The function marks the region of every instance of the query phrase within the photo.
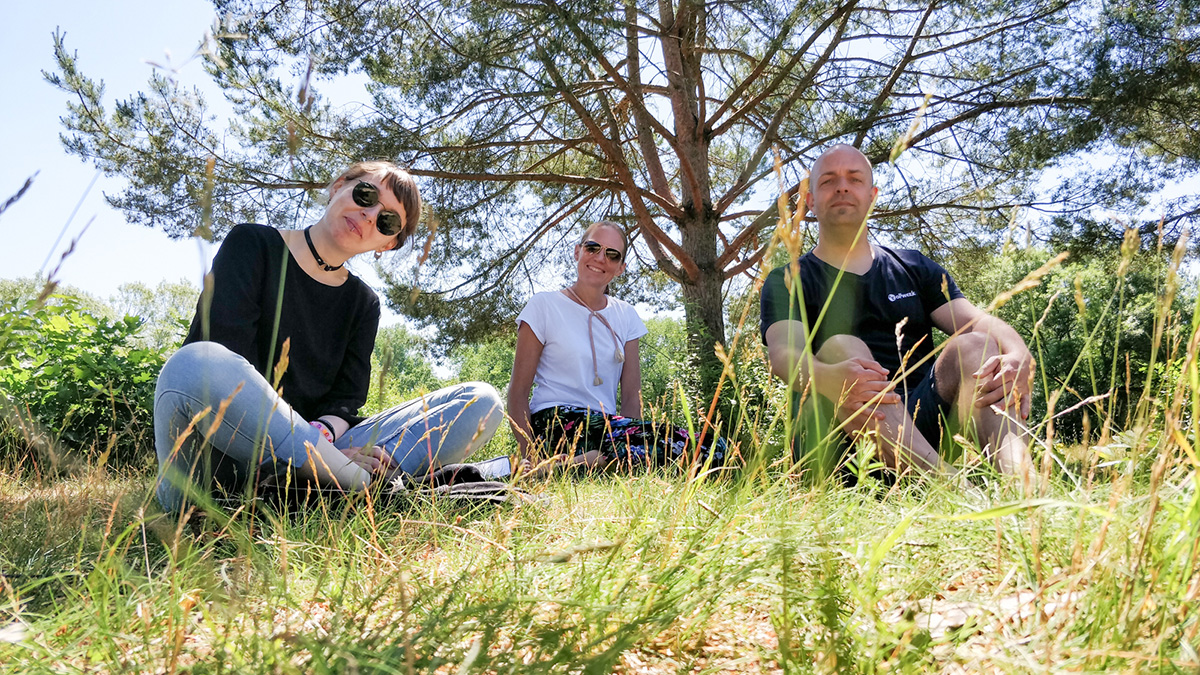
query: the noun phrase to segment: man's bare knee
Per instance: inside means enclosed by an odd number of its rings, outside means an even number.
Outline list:
[[[816,358],[824,363],[838,363],[853,358],[864,358],[874,360],[868,347],[864,341],[855,336],[847,334],[839,334],[828,337],[816,354]]]
[[[989,335],[974,333],[966,333],[949,339],[937,361],[937,367],[939,383],[960,382],[972,376],[988,358],[1001,352],[998,341]]]

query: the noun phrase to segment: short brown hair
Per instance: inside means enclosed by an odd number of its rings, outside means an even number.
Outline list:
[[[404,169],[388,161],[365,161],[352,164],[328,185],[329,193],[340,183],[357,179],[370,174],[382,174],[384,186],[391,190],[404,209],[405,216],[402,230],[395,248],[402,246],[415,232],[420,218],[422,203],[418,188],[412,176]]]

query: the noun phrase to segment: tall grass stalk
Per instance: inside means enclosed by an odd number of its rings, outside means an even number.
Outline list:
[[[147,477],[121,478],[101,472],[49,483],[10,467],[0,492],[0,509],[7,535],[0,544],[6,584],[5,614],[27,625],[24,640],[0,646],[0,672],[497,672],[882,672],[1146,669],[1184,673],[1194,666],[1200,507],[1193,456],[1169,439],[1192,436],[1185,426],[1162,426],[1157,447],[1142,443],[1157,458],[1149,475],[1130,469],[1071,482],[1052,476],[1044,499],[1027,499],[990,477],[967,494],[936,483],[904,482],[886,491],[867,484],[854,488],[808,487],[760,461],[738,479],[694,480],[673,472],[558,480],[532,486],[546,501],[525,506],[465,511],[440,502],[384,503],[363,498],[290,515],[256,504],[192,528],[155,513]],[[1198,401],[1191,374],[1175,390],[1179,418]],[[1193,325],[1185,358],[1193,374],[1197,340]],[[1035,547],[1028,515],[1037,513],[1040,533]],[[784,429],[778,409],[767,426]],[[751,458],[763,454],[765,446],[744,449]]]
[[[495,508],[465,508],[434,499],[384,499],[377,495],[322,502],[294,514],[252,500],[230,508],[206,504],[207,518],[171,519],[156,509],[151,474],[117,474],[100,465],[68,476],[42,476],[17,457],[0,458],[0,673],[607,673],[1155,671],[1195,673],[1200,622],[1200,463],[1194,422],[1200,414],[1200,305],[1187,325],[1164,303],[1154,325],[1161,358],[1179,377],[1150,387],[1127,425],[1104,397],[1123,385],[1116,376],[1084,404],[1097,414],[1100,446],[1084,445],[1084,461],[1068,460],[1062,443],[1038,445],[1043,483],[1033,493],[978,466],[962,485],[907,479],[890,486],[868,479],[851,488],[800,480],[785,447],[794,428],[785,395],[771,391],[761,411],[719,420],[714,405],[691,409],[681,391],[675,404],[693,430],[736,437],[748,466],[738,475],[718,478],[679,471],[556,479],[527,485],[541,501]],[[744,306],[731,342],[723,348],[722,386],[743,401],[755,397],[749,364],[762,369],[767,360]],[[798,254],[805,239],[797,216],[784,209],[774,245]],[[1126,313],[1119,276],[1113,294],[1084,301],[1111,303],[1110,327]],[[1048,436],[1055,411],[1033,426]],[[1108,447],[1118,439],[1129,446],[1121,456]],[[962,438],[969,457],[983,453]],[[1177,276],[1182,253],[1169,266]]]

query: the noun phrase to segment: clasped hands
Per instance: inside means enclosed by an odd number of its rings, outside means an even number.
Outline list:
[[[840,390],[832,396],[822,392],[826,397],[838,402],[838,420],[846,421],[864,414],[875,420],[883,420],[886,415],[878,409],[880,405],[901,403],[901,397],[893,391],[895,384],[888,377],[889,371],[874,360],[858,357],[853,357],[830,366],[829,381],[836,383]]]
[[[1035,366],[1032,354],[1007,353],[994,355],[986,359],[978,370],[970,375],[976,380],[975,407],[983,409],[997,404],[1004,409],[1015,409],[1022,420],[1030,415],[1032,382]],[[878,406],[901,403],[901,398],[894,390],[896,383],[888,379],[889,371],[878,363],[870,359],[855,357],[832,365],[831,380],[842,384],[840,396],[832,400],[838,400],[838,418],[844,421],[865,413],[877,420],[885,419]]]

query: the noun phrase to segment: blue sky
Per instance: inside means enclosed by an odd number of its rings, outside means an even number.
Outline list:
[[[42,2],[9,3],[0,26],[0,86],[5,102],[0,112],[0,201],[14,194],[29,176],[39,172],[27,194],[0,216],[0,240],[10,254],[0,270],[0,278],[12,279],[52,271],[73,238],[80,237],[74,252],[64,260],[56,279],[105,299],[114,294],[121,283],[140,282],[153,286],[162,281],[187,280],[198,286],[216,248],[195,240],[173,241],[159,230],[129,223],[104,201],[103,195],[117,193],[124,184],[122,179],[100,176],[88,191],[98,171],[64,150],[59,139],[68,96],[45,81],[41,71],[54,69],[53,34],[57,27],[66,34],[66,48],[77,53],[81,72],[104,83],[107,106],[144,88],[156,64],[176,70],[175,77],[184,84],[199,86],[214,109],[221,110],[220,94],[210,85],[198,59],[189,61],[217,16],[208,0],[46,0]],[[346,80],[325,87],[353,100],[362,83]],[[381,285],[369,264],[359,263],[354,271],[379,290]],[[387,326],[401,319],[385,307],[383,321]]]
[[[158,230],[126,223],[122,215],[108,206],[102,195],[120,190],[121,180],[100,177],[90,191],[86,191],[97,171],[75,157],[65,154],[58,137],[67,96],[44,81],[41,71],[54,69],[52,35],[57,27],[66,33],[67,48],[77,51],[82,72],[105,83],[107,105],[144,87],[153,68],[147,61],[180,67],[176,76],[185,84],[205,87],[206,78],[198,61],[185,63],[214,21],[215,11],[207,0],[110,0],[44,0],[40,2],[8,3],[0,30],[0,90],[5,93],[0,112],[0,199],[8,199],[33,172],[40,172],[28,194],[0,217],[0,238],[7,253],[0,278],[17,278],[52,269],[69,243],[90,222],[75,251],[62,265],[59,280],[106,298],[121,284],[137,280],[148,284],[185,279],[197,284],[214,251],[193,241],[171,241]],[[362,83],[345,80],[323,86],[337,90],[338,99],[353,100]],[[368,265],[357,267],[370,284],[375,279]],[[1187,193],[1197,188],[1181,184],[1166,192]],[[68,219],[78,203],[79,210],[68,226]],[[219,96],[209,96],[210,103],[219,103]]]
[[[203,250],[193,241],[173,242],[159,231],[126,223],[122,215],[108,206],[102,195],[120,190],[122,181],[101,177],[84,197],[97,171],[77,158],[66,154],[58,138],[67,95],[44,81],[41,71],[53,69],[53,33],[57,27],[66,33],[67,47],[77,52],[83,73],[106,82],[106,104],[143,88],[153,68],[146,61],[182,63],[192,54],[215,17],[212,5],[202,0],[116,0],[109,2],[74,0],[44,0],[40,2],[8,3],[0,30],[0,88],[6,101],[0,109],[0,200],[13,195],[31,174],[39,172],[29,192],[0,217],[0,239],[8,252],[0,279],[27,276],[52,269],[69,243],[91,221],[73,254],[62,264],[59,280],[106,298],[123,282],[138,281],[153,285],[161,281],[187,279],[198,285],[202,269],[215,251]],[[181,77],[187,81],[202,81],[203,73],[197,62],[182,68]],[[55,243],[77,204],[80,208],[56,248]]]

